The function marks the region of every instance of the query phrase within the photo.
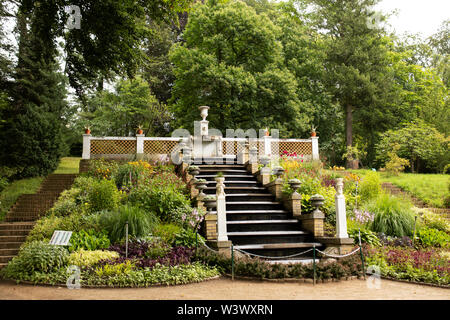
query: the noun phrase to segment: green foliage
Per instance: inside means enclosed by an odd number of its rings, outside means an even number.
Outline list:
[[[115,185],[113,181],[104,179],[99,181],[94,181],[91,187],[88,192],[88,196],[89,208],[91,212],[95,212],[103,210],[112,210],[116,209],[119,204],[120,200],[120,194]]]
[[[402,128],[395,130],[389,130],[381,135],[381,139],[377,146],[377,158],[381,166],[387,162],[389,153],[395,152],[398,157],[409,159],[412,172],[420,170],[420,164],[430,169],[437,170],[441,173],[443,166],[449,161],[444,161],[450,156],[449,151],[449,140],[446,138],[433,127],[420,120],[409,123],[405,123]]]
[[[269,126],[279,128],[282,135],[294,135],[294,132],[306,132],[309,127],[309,118],[306,112],[310,105],[301,101],[297,80],[294,75],[283,62],[283,46],[279,40],[283,32],[266,14],[260,14],[254,9],[239,1],[196,4],[191,13],[183,36],[185,43],[175,44],[169,53],[170,60],[174,65],[174,74],[176,78],[172,93],[173,111],[177,120],[176,126],[192,128],[192,121],[198,117],[197,106],[204,105],[212,106],[208,118],[211,126],[225,132],[225,128],[261,128]],[[303,65],[305,60],[300,59],[299,63]],[[298,61],[292,61],[293,66]]]
[[[160,186],[148,186],[146,185],[132,190],[127,201],[133,205],[138,206],[148,212],[154,212],[162,222],[171,223],[180,223],[181,214],[190,208],[190,202],[187,196],[171,188],[164,188]]]
[[[158,222],[158,218],[150,211],[146,211],[140,208],[127,205],[121,206],[117,209],[118,210],[102,212],[99,218],[100,226],[108,232],[108,236],[112,243],[115,243],[125,238],[125,227],[127,221],[128,223],[128,234],[137,238],[146,236],[151,233]]]
[[[38,220],[31,231],[27,237],[26,241],[29,242],[37,240],[50,240],[55,230],[69,230],[75,232],[79,231],[84,230],[94,229],[98,231],[102,231],[99,227],[98,220],[99,216],[94,214],[90,215],[84,215],[80,213],[72,213],[71,215],[60,217],[53,215],[46,216]]]
[[[190,248],[196,247],[197,243],[200,245],[204,243],[205,243],[205,241],[203,237],[199,234],[196,235],[196,232],[191,229],[182,229],[180,233],[176,234],[173,244],[175,246],[182,246]]]
[[[70,245],[68,249],[70,253],[71,252],[77,251],[81,249],[91,250],[104,249],[110,247],[110,242],[108,238],[107,234],[90,229],[91,230],[82,230],[78,232],[72,233],[70,241]]]
[[[91,160],[89,164],[89,168],[87,174],[92,177],[99,179],[105,179],[103,178],[110,180],[116,173],[118,169],[119,165],[116,161],[109,161],[102,158],[101,159],[97,159]]]
[[[382,194],[376,199],[367,204],[366,209],[375,215],[374,220],[371,226],[371,229],[376,232],[381,232],[387,235],[399,237],[408,236],[412,236],[414,225],[414,217],[409,204],[395,197],[388,194]]]
[[[173,224],[172,223],[164,224],[162,223],[155,227],[154,232],[153,230],[153,235],[160,238],[165,243],[169,244],[173,244],[175,240],[176,235],[180,233],[182,229],[179,225]]]
[[[95,268],[95,273],[98,277],[102,278],[103,277],[110,277],[124,275],[128,275],[135,267],[135,265],[129,260],[126,261],[118,264],[107,264],[103,266]]]
[[[439,230],[445,232],[450,233],[450,223],[442,216],[438,214],[431,212],[428,211],[423,214],[420,217],[423,222],[427,227]]]
[[[425,227],[426,228],[422,228],[417,231],[417,236],[421,244],[426,247],[431,246],[433,246],[445,248],[450,246],[450,235],[445,232],[436,229]]]
[[[100,250],[90,251],[82,249],[78,249],[77,251],[71,253],[68,259],[68,265],[76,265],[80,267],[90,267],[96,264],[102,260],[108,260],[112,259],[119,258],[119,254],[114,251],[106,251]]]
[[[66,248],[59,246],[51,245],[45,242],[39,241],[34,241],[22,247],[18,256],[11,261],[6,268],[6,276],[13,279],[20,276],[21,274],[30,275],[37,272],[49,273],[63,267],[67,264],[69,254]]]
[[[376,233],[364,228],[357,228],[353,227],[355,228],[348,228],[348,233],[349,237],[354,239],[354,244],[357,245],[359,244],[359,234],[361,237],[361,242],[364,243],[375,246],[381,246],[381,244],[376,234]]]
[[[376,198],[382,193],[381,182],[379,174],[376,172],[372,171],[363,177],[363,178],[360,184],[359,193],[363,202],[366,202]]]

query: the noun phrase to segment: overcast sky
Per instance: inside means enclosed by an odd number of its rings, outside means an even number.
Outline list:
[[[398,35],[399,35],[405,32],[414,33],[421,33],[425,38],[437,32],[443,21],[450,18],[450,0],[382,0],[375,8],[384,12],[387,13],[397,9],[398,12],[396,16],[391,16],[388,22],[395,30]]]

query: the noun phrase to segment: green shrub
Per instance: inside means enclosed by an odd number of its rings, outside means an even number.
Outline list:
[[[376,172],[371,171],[366,175],[364,177],[361,182],[359,191],[361,198],[362,201],[365,202],[369,201],[373,199],[376,199],[382,192],[381,184],[379,174]]]
[[[369,230],[362,228],[361,229],[357,228],[350,228],[349,227],[348,232],[349,237],[354,239],[354,244],[359,244],[359,233],[361,237],[361,242],[376,246],[381,246],[381,244],[376,234],[373,232]]]
[[[450,174],[450,163],[446,164],[443,170],[443,174]]]
[[[153,170],[152,166],[146,162],[142,161],[137,161],[135,162],[129,162],[125,164],[120,165],[117,170],[113,178],[114,178],[116,184],[118,189],[125,190],[129,190],[134,187],[144,182],[148,178],[149,178]]]
[[[449,247],[450,245],[450,235],[444,232],[440,231],[436,229],[430,228],[425,227],[418,230],[417,235],[418,238],[421,244],[426,247],[430,246],[445,247]]]
[[[199,245],[205,242],[204,238],[199,234],[195,235],[197,234],[191,229],[182,229],[180,233],[176,234],[175,239],[173,243],[174,246],[182,246],[191,248],[196,247],[197,241]]]
[[[69,255],[67,249],[61,246],[51,245],[42,241],[34,241],[22,247],[17,257],[16,257],[7,265],[5,273],[8,278],[15,279],[16,277],[20,279],[22,275],[30,275],[36,272],[40,272],[49,273],[65,266],[67,263]]]
[[[395,197],[388,194],[383,194],[368,204],[366,208],[369,212],[374,214],[374,220],[371,225],[372,231],[381,232],[387,235],[399,237],[408,236],[412,236],[414,225],[414,216],[409,204]]]
[[[128,231],[129,235],[137,238],[146,236],[153,231],[153,230],[158,223],[158,218],[151,212],[146,212],[140,208],[127,205],[125,206],[121,206],[116,210],[108,212],[108,211],[102,213],[99,219],[100,226],[108,232],[108,236],[112,243],[118,242],[125,237],[125,225],[128,220]]]
[[[432,228],[445,232],[450,233],[450,223],[442,216],[436,213],[430,212],[425,212],[421,217],[421,218],[426,227]]]
[[[164,243],[171,244],[175,241],[175,238],[178,233],[180,233],[182,228],[178,225],[177,225],[170,223],[168,224],[160,224],[156,226],[153,232],[153,235],[159,237]]]
[[[104,159],[97,159],[95,160],[91,160],[89,166],[89,168],[87,174],[92,177],[99,179],[106,179],[110,180],[116,173],[118,169],[119,165],[116,161],[108,161]]]
[[[0,177],[0,192],[7,187],[9,183],[7,178],[3,177]]]
[[[91,212],[95,212],[103,210],[111,210],[116,209],[119,204],[120,200],[120,193],[117,189],[113,181],[109,180],[100,180],[93,183],[89,191],[88,195],[89,207]]]
[[[171,223],[171,222],[178,223],[180,218],[179,214],[180,214],[179,208],[186,208],[190,207],[190,201],[187,196],[171,188],[156,188],[149,186],[143,186],[132,190],[127,200],[133,205],[138,206],[149,212],[155,212],[162,222]]]
[[[108,236],[103,232],[98,232],[92,229],[87,231],[83,230],[73,233],[70,240],[69,252],[73,252],[82,249],[92,250],[103,249],[110,247],[110,242]]]
[[[80,267],[88,267],[92,266],[96,264],[100,261],[103,260],[119,258],[119,253],[114,251],[110,251],[104,250],[106,251],[99,250],[91,251],[87,251],[83,249],[80,249],[72,253],[71,253],[68,259],[68,265],[76,265]]]
[[[107,264],[103,266],[95,268],[95,274],[99,277],[110,277],[120,275],[126,275],[130,273],[135,267],[135,265],[129,260],[125,261],[125,262],[117,264]]]
[[[94,229],[97,231],[101,230],[98,223],[98,215],[92,214],[88,215],[84,215],[80,213],[76,213],[64,217],[60,217],[53,215],[46,216],[38,220],[29,234],[25,242],[30,242],[38,240],[50,240],[55,230],[64,230],[76,232],[83,230]]]

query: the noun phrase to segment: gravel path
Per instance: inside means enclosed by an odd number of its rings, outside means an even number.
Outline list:
[[[70,290],[64,287],[58,287],[23,285],[19,285],[9,281],[0,281],[0,299],[23,299],[30,300],[35,299],[50,300],[55,299],[62,300],[117,300],[121,299],[134,300],[262,300],[299,300],[306,299],[310,300],[329,299],[356,300],[392,300],[415,299],[424,300],[428,299],[439,300],[450,300],[450,289],[440,288],[386,280],[381,280],[381,289],[369,289],[365,280],[350,280],[346,281],[316,284],[304,283],[276,283],[259,281],[233,280],[226,278],[220,278],[214,280],[186,285],[132,289],[88,289]]]

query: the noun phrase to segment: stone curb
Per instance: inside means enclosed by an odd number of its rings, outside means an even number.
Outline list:
[[[239,280],[245,280],[261,282],[287,283],[308,283],[313,284],[313,279],[307,278],[284,278],[276,279],[260,278],[241,276],[236,276],[235,274],[234,279]],[[363,277],[361,276],[350,276],[348,277],[344,277],[340,279],[316,279],[316,284],[319,283],[327,283],[344,281],[360,279]],[[225,274],[224,276],[228,278],[232,278],[232,274]]]

